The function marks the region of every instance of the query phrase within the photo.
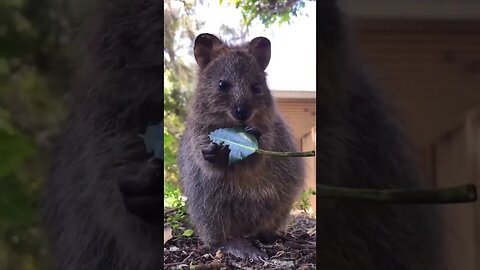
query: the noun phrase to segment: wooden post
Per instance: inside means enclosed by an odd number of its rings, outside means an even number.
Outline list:
[[[434,143],[435,155],[433,166],[435,170],[435,181],[438,187],[443,187],[459,185],[474,182],[478,187],[480,183],[480,110],[475,110],[468,113],[463,124],[459,127],[447,133]],[[450,262],[449,269],[476,270],[480,270],[479,260],[480,252],[480,211],[479,202],[472,204],[465,204],[440,206],[446,225],[445,239],[447,260]]]
[[[309,157],[304,159],[306,170],[306,181],[305,190],[308,190],[310,188],[315,189],[316,185],[316,157]],[[301,141],[301,151],[309,151],[313,150],[317,151],[316,146],[316,127],[312,127],[310,131],[302,136]],[[310,205],[313,211],[316,211],[316,196],[312,195],[309,198]]]

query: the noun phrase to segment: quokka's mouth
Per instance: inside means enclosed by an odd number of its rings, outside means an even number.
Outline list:
[[[208,130],[208,133],[210,133],[220,129],[235,129],[241,132],[247,133],[253,135],[258,139],[260,137],[261,133],[261,131],[255,127],[254,126],[244,125],[236,125],[234,126],[227,126],[217,127],[213,127]]]
[[[231,112],[232,111],[227,111],[227,114],[229,118],[233,121],[238,122],[238,121],[233,115]]]
[[[249,117],[246,119],[242,121],[238,120],[232,113],[231,111],[227,111],[227,114],[231,120],[237,123],[237,125],[242,126],[248,126],[251,121],[252,123],[252,118],[253,120],[256,114],[256,110],[253,110]]]
[[[238,125],[216,125],[209,128],[208,131],[209,133],[214,131],[218,129],[239,129],[244,130],[246,126],[244,125],[240,125],[236,124]]]
[[[206,129],[208,133],[212,132],[218,129],[231,128],[245,130],[245,128],[250,127],[256,127],[253,120],[256,114],[256,111],[254,110],[251,115],[247,120],[243,121],[241,121],[235,118],[230,111],[228,111],[224,112],[229,116],[227,118],[222,121],[219,121],[210,125]]]

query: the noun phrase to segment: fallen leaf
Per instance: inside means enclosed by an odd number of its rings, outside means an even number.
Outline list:
[[[189,237],[193,234],[193,230],[189,229],[188,229],[184,231],[182,235],[188,237]]]

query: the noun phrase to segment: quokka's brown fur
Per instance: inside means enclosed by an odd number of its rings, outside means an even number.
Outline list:
[[[270,56],[270,42],[263,38],[257,38],[244,45],[238,46],[229,46],[212,35],[204,34],[198,37],[195,46],[195,56],[200,67],[197,87],[188,114],[185,131],[181,139],[178,157],[183,192],[186,196],[189,216],[198,234],[205,244],[215,245],[226,241],[264,234],[275,233],[285,225],[295,199],[301,190],[304,179],[304,166],[301,158],[277,158],[255,154],[242,161],[229,166],[211,163],[203,157],[201,150],[210,144],[208,134],[218,128],[236,127],[243,125],[257,128],[261,133],[259,148],[278,151],[298,151],[291,132],[277,110],[266,81],[264,69],[268,63]],[[244,122],[238,121],[232,115],[233,108],[239,104],[243,104],[251,109],[251,118]],[[226,92],[219,90],[218,84],[220,80],[228,81],[231,86]],[[255,92],[252,88],[254,84],[257,88]]]

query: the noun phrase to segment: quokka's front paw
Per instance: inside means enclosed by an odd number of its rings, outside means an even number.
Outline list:
[[[163,220],[163,208],[161,207],[163,203],[162,184],[162,178],[163,160],[154,158],[149,158],[140,169],[137,174],[129,176],[127,175],[121,177],[118,182],[119,187],[125,206],[130,213],[138,217],[144,221],[153,225],[158,224]]]
[[[209,145],[201,149],[204,159],[212,163],[220,165],[224,165],[228,164],[230,150],[228,146],[229,145],[218,144],[212,141]]]
[[[257,140],[257,142],[260,138],[262,134],[260,130],[258,128],[252,127],[245,127],[244,131],[247,133],[248,133],[254,136]]]

